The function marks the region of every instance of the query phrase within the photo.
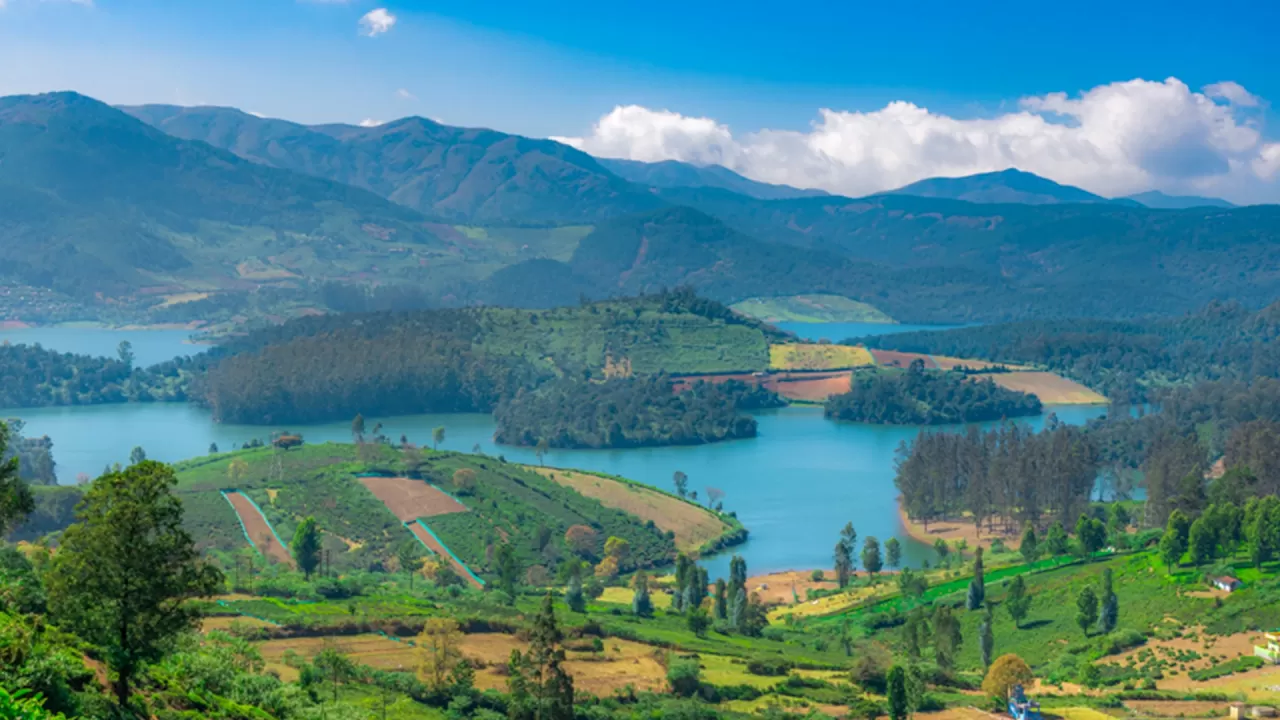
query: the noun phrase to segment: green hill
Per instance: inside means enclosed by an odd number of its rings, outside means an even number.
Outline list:
[[[1008,169],[1003,171],[970,175],[956,178],[942,177],[924,179],[885,194],[903,195],[960,200],[976,203],[1019,203],[1037,205],[1067,203],[1110,203],[1114,201],[1076,187],[1064,185],[1034,174],[1014,169]],[[1132,204],[1122,200],[1121,204]]]
[[[860,322],[869,323],[894,323],[893,319],[873,306],[836,295],[808,294],[794,296],[750,298],[730,306],[737,312],[767,322],[840,323]]]
[[[631,160],[598,158],[600,164],[622,178],[641,185],[666,188],[679,187],[710,187],[723,189],[759,199],[781,199],[829,195],[825,191],[765,183],[751,180],[720,165],[707,165],[703,166],[672,160],[651,163]]]
[[[5,276],[80,297],[97,292],[127,296],[144,288],[233,286],[242,289],[263,282],[282,283],[311,271],[339,276],[381,265],[417,265],[417,259],[448,257],[457,251],[432,233],[420,214],[360,189],[255,164],[201,143],[176,139],[98,101],[72,93],[0,98],[0,254]]]
[[[410,117],[374,127],[331,125],[309,127],[280,120],[264,119],[230,108],[148,105],[124,110],[173,136],[206,142],[252,161],[323,178],[368,190],[423,213],[453,221],[486,224],[523,223],[577,223],[656,207],[664,203],[605,169],[593,157],[558,142],[521,137],[492,130],[446,126],[420,117]]]

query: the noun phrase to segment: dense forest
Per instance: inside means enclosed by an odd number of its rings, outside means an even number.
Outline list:
[[[597,383],[570,379],[557,380],[533,391],[523,391],[501,403],[495,411],[498,443],[565,448],[620,448],[665,445],[689,445],[756,436],[756,421],[741,411],[783,405],[783,401],[773,392],[734,380],[719,384],[698,383],[685,391],[673,394],[669,377],[658,375],[641,378],[620,378]]]
[[[967,433],[922,432],[908,449],[905,444],[899,447],[895,482],[910,517],[923,522],[967,513],[976,527],[998,521],[1016,528],[1027,522],[1042,524],[1046,517],[1070,523],[1088,503],[1098,469],[1098,452],[1092,440],[1084,429],[1052,423],[1039,434],[1012,423],[984,433],[972,427]]]
[[[25,481],[39,485],[53,485],[57,483],[55,465],[52,454],[53,442],[48,436],[34,437],[24,437],[25,423],[18,418],[0,419],[0,426],[7,427],[8,437],[8,445],[0,454],[0,461],[6,461],[15,456],[19,459],[19,476]]]
[[[1228,378],[1246,380],[1257,376],[1280,377],[1280,310],[1280,302],[1255,312],[1235,303],[1212,303],[1198,312],[1175,318],[1125,322],[1093,320],[1032,321],[969,327],[945,331],[916,332],[855,339],[868,347],[1041,365],[1101,391],[1120,403],[1151,400],[1154,389],[1195,381]]]
[[[145,370],[134,367],[127,348],[122,348],[121,357],[107,358],[56,352],[37,345],[0,344],[0,376],[5,379],[0,385],[0,407],[38,407],[62,405],[83,405],[122,402],[180,401],[186,398],[180,363],[172,362],[160,367]]]
[[[825,416],[839,420],[885,424],[929,425],[987,421],[1040,414],[1042,403],[1034,396],[1002,388],[989,380],[971,380],[961,373],[927,371],[918,359],[904,372],[889,370],[854,375],[849,392],[831,397],[825,405]]]

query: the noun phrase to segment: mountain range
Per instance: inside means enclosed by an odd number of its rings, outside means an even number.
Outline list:
[[[1262,304],[1280,292],[1280,206],[1211,207],[1204,198],[1145,197],[1153,203],[1194,205],[1182,210],[1148,209],[1137,199],[1112,200],[1019,171],[923,181],[894,192],[858,199],[755,182],[717,166],[601,160],[559,143],[408,118],[374,127],[295,124],[228,109],[150,105],[117,109],[72,92],[0,99],[0,276],[79,297],[88,304],[191,290],[225,299],[270,288],[270,301],[305,308],[484,303],[540,306],[688,284],[721,301],[821,292],[862,300],[906,321],[987,321],[1027,317],[1087,315],[1114,317],[1183,311],[1215,298]]]

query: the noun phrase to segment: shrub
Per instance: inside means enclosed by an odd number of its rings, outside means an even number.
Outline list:
[[[793,663],[784,659],[778,658],[761,658],[757,657],[749,660],[747,664],[747,671],[752,674],[762,676],[783,676],[788,674],[794,667]]]

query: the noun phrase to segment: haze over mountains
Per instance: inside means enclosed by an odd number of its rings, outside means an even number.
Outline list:
[[[127,299],[145,314],[140,292],[195,290],[225,299],[269,288],[293,308],[330,307],[333,283],[372,295],[403,294],[375,306],[486,303],[543,306],[685,284],[721,301],[825,291],[870,303],[901,320],[949,322],[1071,316],[1122,317],[1183,312],[1216,298],[1262,305],[1280,293],[1280,206],[1206,207],[1213,199],[1145,195],[1146,201],[1186,210],[1149,209],[1138,199],[1111,200],[1020,171],[922,181],[888,194],[856,199],[755,182],[719,167],[597,159],[557,142],[408,118],[374,127],[341,125],[305,126],[228,109],[148,106],[117,109],[72,93],[0,99],[0,273],[28,286],[53,289],[94,308],[96,293]]]

